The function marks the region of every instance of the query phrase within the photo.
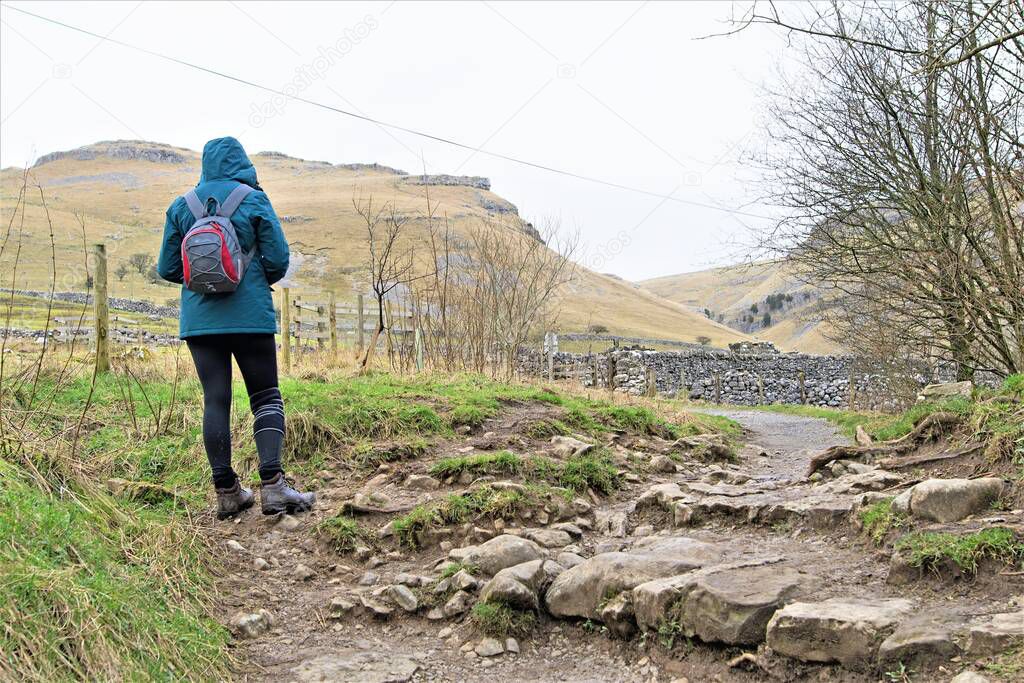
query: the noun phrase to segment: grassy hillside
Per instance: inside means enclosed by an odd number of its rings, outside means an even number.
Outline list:
[[[788,265],[778,261],[764,261],[746,265],[730,266],[645,280],[640,285],[655,294],[683,305],[698,313],[709,313],[714,320],[761,339],[773,342],[781,349],[823,354],[837,352],[838,346],[830,339],[828,326],[820,322],[814,311],[823,304],[820,290],[800,280]],[[771,316],[766,326],[765,313]]]
[[[114,272],[134,253],[157,255],[166,207],[176,197],[195,184],[199,176],[200,156],[194,151],[145,142],[107,142],[45,157],[30,172],[30,184],[37,182],[43,186],[57,245],[59,290],[84,290],[86,275],[82,263],[82,245],[103,241],[109,247],[112,295],[164,303],[177,298],[177,288],[148,282],[144,276],[133,272],[118,280]],[[274,153],[252,155],[261,183],[275,204],[293,252],[292,286],[299,291],[335,288],[340,294],[366,288],[361,272],[365,259],[365,231],[353,206],[353,199],[373,197],[375,202],[392,202],[400,212],[423,213],[427,188],[439,214],[447,214],[457,234],[487,218],[518,232],[516,208],[492,192],[470,186],[413,185],[395,170],[373,165],[338,165],[297,159]],[[582,331],[589,325],[604,325],[611,333],[692,341],[707,336],[718,347],[747,336],[708,320],[685,307],[638,290],[631,284],[581,268],[577,280],[565,289],[559,327],[565,331]],[[50,266],[48,226],[37,188],[28,193],[21,258],[15,283],[18,288],[47,289]],[[5,230],[12,217],[22,181],[21,169],[4,169],[0,178],[0,203]],[[20,215],[12,233],[12,246],[2,254],[3,286],[10,286]],[[413,237],[426,234],[423,220],[412,222]],[[78,213],[84,222],[84,232],[74,214]]]

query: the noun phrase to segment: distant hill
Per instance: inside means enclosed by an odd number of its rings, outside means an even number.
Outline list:
[[[485,218],[533,239],[538,236],[532,226],[520,219],[517,207],[491,191],[487,178],[456,176],[419,176],[376,164],[338,164],[294,158],[278,151],[252,154],[262,185],[274,203],[293,252],[292,286],[298,290],[336,289],[340,295],[365,288],[363,272],[366,256],[365,231],[353,206],[353,198],[373,196],[376,202],[392,202],[399,211],[413,213],[425,210],[424,192],[429,189],[431,201],[438,203],[438,214],[447,214],[457,235]],[[60,291],[85,288],[85,271],[81,268],[84,243],[106,242],[110,258],[112,295],[164,303],[178,299],[176,287],[152,283],[135,271],[116,278],[115,271],[135,253],[157,256],[166,208],[170,202],[197,182],[201,156],[195,151],[152,142],[110,141],[42,156],[30,172],[30,183],[42,185],[56,235]],[[562,331],[583,331],[592,326],[604,327],[612,334],[690,341],[708,339],[715,347],[750,337],[695,313],[688,307],[661,298],[630,283],[580,267],[578,279],[562,291],[563,307],[558,326]],[[38,190],[29,191],[16,288],[47,290],[50,265],[48,226]],[[7,230],[21,185],[23,169],[9,168],[0,172],[0,215]],[[2,257],[3,286],[10,286],[14,249],[7,248]],[[424,222],[412,221],[413,235],[425,235]],[[10,238],[17,241],[20,216]],[[85,220],[84,236],[74,213]]]
[[[772,342],[781,349],[823,354],[839,352],[842,348],[828,338],[829,327],[821,322],[817,313],[825,302],[820,289],[799,279],[790,266],[780,261],[763,261],[750,264],[724,267],[645,280],[638,284],[657,295],[674,301],[741,332]]]

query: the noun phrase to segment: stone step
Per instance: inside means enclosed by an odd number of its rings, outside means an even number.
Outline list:
[[[777,653],[803,661],[826,663],[837,662],[848,668],[867,669],[873,663],[882,642],[894,632],[901,621],[913,614],[914,604],[907,599],[892,599],[836,598],[819,602],[794,602],[777,611],[767,626],[767,645]]]
[[[720,546],[684,537],[644,539],[627,552],[614,552],[599,554],[561,573],[548,588],[545,601],[548,610],[553,616],[600,619],[600,609],[606,601],[645,582],[664,577],[683,574],[695,569],[720,563],[726,551]]]
[[[1024,611],[975,616],[963,616],[951,613],[947,610],[930,610],[906,620],[881,644],[878,654],[879,665],[885,665],[900,662],[918,669],[933,668],[947,663],[955,657],[973,659],[1000,653],[1019,643],[1024,636]]]
[[[643,583],[632,590],[632,600],[636,621],[640,630],[657,632],[667,624],[676,625],[685,636],[699,638],[704,641],[734,645],[756,645],[765,641],[766,627],[773,614],[788,601],[809,593],[818,582],[816,578],[795,569],[777,566],[782,558],[767,558],[750,563],[721,565],[694,571],[690,573]]]
[[[772,618],[767,627],[767,643],[776,653],[809,662],[836,662],[848,668],[859,669],[890,666],[901,663],[921,669],[947,664],[955,657],[977,658],[1002,652],[1024,639],[1024,611],[978,615],[958,615],[948,608],[937,608],[921,611],[908,599],[890,599],[838,598],[819,602],[796,602],[783,607]]]
[[[636,510],[659,508],[672,514],[673,524],[677,526],[694,525],[715,517],[726,517],[746,523],[774,524],[792,522],[818,529],[829,529],[847,524],[853,510],[865,502],[865,497],[903,481],[901,475],[877,469],[870,471],[845,475],[823,484],[782,486],[777,482],[749,482],[745,485],[696,481],[670,482],[653,486],[637,499]]]

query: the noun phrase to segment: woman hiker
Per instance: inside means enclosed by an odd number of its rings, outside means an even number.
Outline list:
[[[270,286],[285,276],[289,262],[289,249],[273,206],[258,184],[256,172],[240,143],[231,136],[208,141],[202,153],[202,174],[198,185],[183,197],[179,197],[168,207],[157,271],[167,281],[183,285],[181,297],[180,334],[191,353],[204,393],[203,438],[218,499],[217,519],[229,518],[252,506],[254,497],[252,490],[242,487],[231,465],[230,411],[232,392],[232,355],[237,363],[244,380],[254,418],[253,434],[259,458],[260,494],[263,514],[291,513],[309,510],[315,502],[315,493],[298,493],[284,475],[280,461],[285,425],[283,401],[278,386],[275,334],[277,327]]]

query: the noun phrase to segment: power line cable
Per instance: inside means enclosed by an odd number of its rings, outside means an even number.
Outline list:
[[[100,34],[7,4],[1,4],[5,8],[42,21],[180,65],[326,110],[434,141],[497,158],[521,165],[581,180],[674,202],[754,218],[773,220],[771,216],[722,207],[714,204],[680,198],[569,171],[564,170],[476,147],[429,133],[388,122],[312,100],[239,77]]]

